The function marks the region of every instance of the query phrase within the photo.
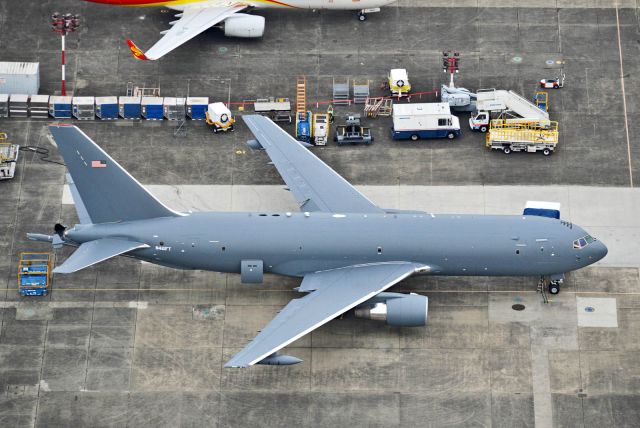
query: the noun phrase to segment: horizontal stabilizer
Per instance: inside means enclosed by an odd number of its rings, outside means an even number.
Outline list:
[[[522,215],[528,215],[546,217],[557,219],[561,218],[560,217],[560,209],[561,205],[560,203],[539,201],[527,201],[525,208]]]
[[[118,255],[120,255],[136,249],[149,248],[149,245],[143,243],[109,238],[103,238],[81,244],[79,248],[60,266],[56,267],[52,273],[72,273]]]

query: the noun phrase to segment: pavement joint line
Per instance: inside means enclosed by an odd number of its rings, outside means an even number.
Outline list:
[[[161,288],[153,289],[123,288],[105,288],[101,289],[85,288],[60,288],[54,287],[50,292],[59,291],[63,291],[67,292],[74,291],[103,291],[107,292],[116,291],[126,291],[155,292],[161,291],[168,292],[212,291],[212,288],[175,288],[165,289]],[[445,293],[468,293],[472,294],[507,293],[511,294],[526,293],[539,293],[535,290],[419,290],[411,289],[413,290],[398,289],[399,292],[404,291],[420,292],[428,294]],[[604,295],[640,295],[640,292],[617,292],[595,291],[578,291],[564,290],[560,293],[567,294],[574,294],[578,295],[583,294]],[[296,290],[278,290],[256,289],[252,291],[259,292],[282,293],[290,293]],[[20,302],[3,302],[6,303],[22,303],[26,304],[31,302],[18,301]],[[0,291],[15,290],[13,287],[9,289],[0,289]],[[34,301],[33,304],[41,304],[45,302]],[[0,307],[7,307],[1,301]],[[270,305],[274,307],[279,305]]]
[[[632,167],[631,150],[629,133],[628,116],[625,87],[624,74],[620,27],[619,14],[619,8],[617,3],[615,6],[617,36],[620,70],[620,74],[622,95],[624,118],[626,142],[627,144],[627,149],[629,173],[629,179],[630,187],[633,188],[634,184]]]

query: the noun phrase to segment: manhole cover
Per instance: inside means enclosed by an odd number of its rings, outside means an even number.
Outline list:
[[[516,311],[521,311],[525,309],[525,306],[522,304],[514,304],[513,306],[512,304],[512,309]]]
[[[546,64],[549,65],[554,65],[556,61],[552,59],[550,59],[546,61]]]
[[[514,56],[512,59],[513,62],[518,63],[522,62],[523,58],[519,56]]]
[[[595,311],[595,308],[590,306],[586,306],[588,307],[585,307],[585,311],[589,313],[591,313]]]
[[[228,48],[226,47],[219,47],[218,49],[219,53],[226,53],[228,50]]]

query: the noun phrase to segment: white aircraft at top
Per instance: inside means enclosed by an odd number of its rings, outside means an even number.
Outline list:
[[[358,10],[358,20],[365,21],[367,13],[380,11],[380,7],[394,2],[394,0],[241,0],[164,0],[86,0],[91,2],[127,6],[161,6],[181,12],[175,16],[179,19],[170,23],[172,27],[168,30],[162,32],[163,37],[145,53],[130,40],[126,40],[135,58],[142,60],[154,60],[158,59],[202,32],[218,24],[223,23],[225,36],[249,38],[262,37],[265,26],[265,18],[261,16],[240,13],[254,8],[305,9],[325,9]]]

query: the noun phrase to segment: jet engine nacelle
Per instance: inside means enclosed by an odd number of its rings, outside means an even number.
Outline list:
[[[250,38],[257,38],[263,36],[265,27],[265,17],[260,16],[237,13],[224,20],[224,34],[229,37]]]
[[[355,309],[355,317],[383,321],[392,326],[401,326],[405,327],[418,326],[425,326],[427,322],[428,312],[428,297],[416,294],[382,293]]]

